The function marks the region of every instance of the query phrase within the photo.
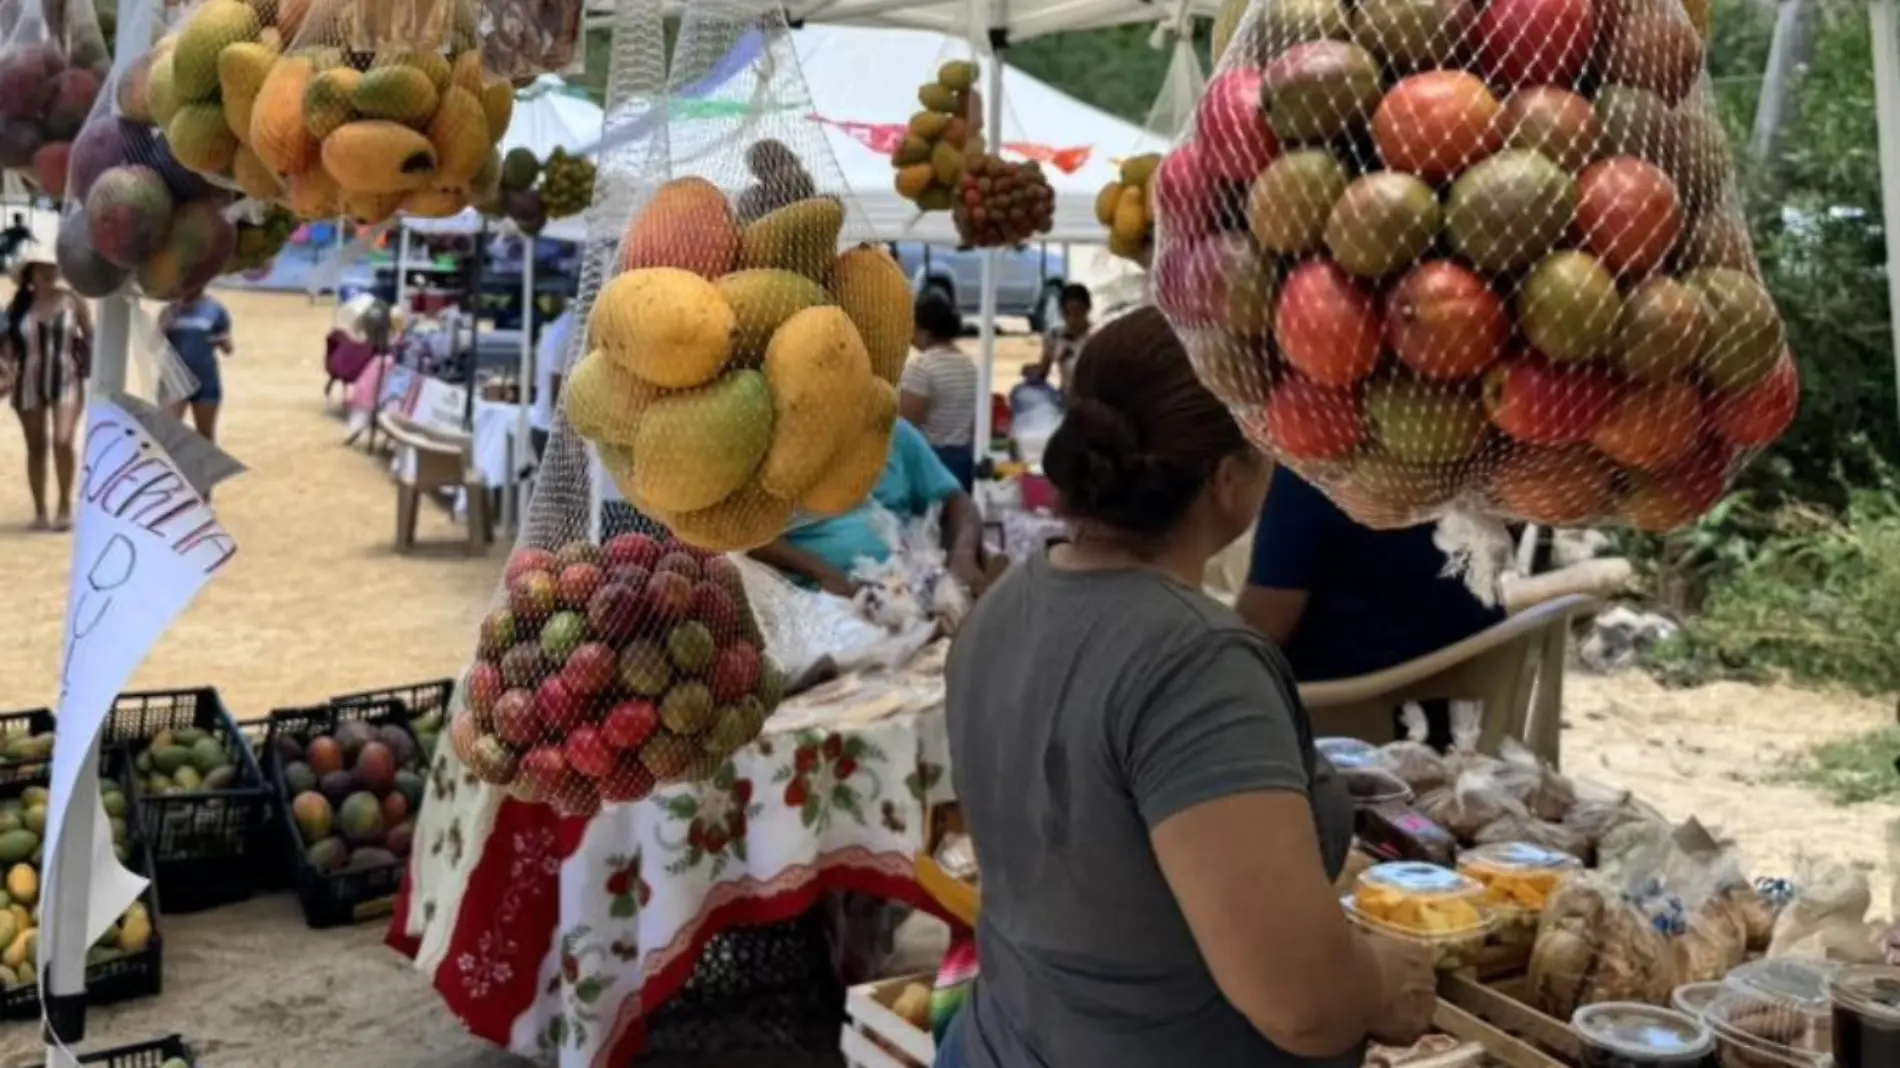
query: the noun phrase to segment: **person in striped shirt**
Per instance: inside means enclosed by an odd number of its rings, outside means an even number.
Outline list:
[[[980,377],[975,361],[955,344],[962,327],[961,316],[941,292],[932,289],[919,298],[914,308],[915,328],[913,343],[919,354],[909,361],[900,380],[899,415],[919,429],[939,459],[966,492],[972,488],[975,462],[974,435]]]

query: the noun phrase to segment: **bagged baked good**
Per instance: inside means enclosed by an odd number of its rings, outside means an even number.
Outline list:
[[[1724,896],[1742,925],[1746,948],[1749,953],[1760,953],[1767,949],[1772,939],[1777,913],[1775,906],[1752,885],[1730,887],[1723,891]]]
[[[1505,739],[1500,749],[1501,762],[1495,773],[1501,786],[1538,818],[1553,821],[1562,820],[1576,801],[1576,790],[1571,780],[1543,762],[1528,748],[1514,739]]]
[[[1747,947],[1747,925],[1738,907],[1725,892],[1706,899],[1694,913],[1688,916],[1681,932],[1671,939],[1679,981],[1685,983],[1712,981],[1720,979],[1745,960]]]
[[[1489,770],[1472,770],[1459,775],[1451,786],[1419,798],[1417,806],[1422,813],[1464,841],[1473,841],[1478,833],[1486,827],[1509,816],[1527,820],[1529,815],[1523,804],[1504,790]]]
[[[1378,759],[1383,766],[1411,788],[1415,794],[1423,794],[1449,785],[1451,777],[1445,758],[1426,742],[1408,739],[1394,742],[1378,749]]]
[[[1877,963],[1884,957],[1879,928],[1868,923],[1872,895],[1865,874],[1845,865],[1822,861],[1805,861],[1798,867],[1795,896],[1779,914],[1767,952],[1770,957],[1793,956],[1861,963]]]
[[[1590,856],[1589,840],[1572,828],[1530,815],[1521,816],[1513,814],[1499,819],[1479,830],[1471,840],[1479,845],[1514,842],[1525,842],[1574,857],[1579,861],[1587,861]]]
[[[1549,898],[1530,959],[1528,979],[1531,1001],[1548,1014],[1568,1020],[1578,1006],[1620,1000],[1666,1004],[1677,979],[1676,961],[1665,935],[1652,924],[1650,917],[1626,902],[1620,889],[1598,875],[1586,873],[1563,882]]]
[[[1638,799],[1630,792],[1587,780],[1571,780],[1574,797],[1569,807],[1561,817],[1561,822],[1581,835],[1589,842],[1593,855],[1604,838],[1615,829],[1629,824],[1646,822],[1663,823],[1663,816],[1652,807]]]

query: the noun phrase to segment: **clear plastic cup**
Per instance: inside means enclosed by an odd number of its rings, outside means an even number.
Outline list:
[[[1900,1063],[1900,968],[1882,965],[1842,968],[1829,983],[1832,1006],[1832,1049],[1836,1068],[1892,1068]]]
[[[1717,998],[1731,989],[1726,983],[1719,981],[1706,981],[1679,985],[1672,991],[1671,1002],[1675,1009],[1697,1019],[1701,1018],[1710,1004]]]
[[[1533,943],[1538,924],[1551,894],[1562,881],[1584,866],[1573,855],[1526,842],[1505,842],[1480,846],[1460,853],[1458,860],[1458,872],[1486,886],[1486,904],[1498,917],[1497,939],[1503,943]]]
[[[1831,1021],[1823,1017],[1819,1025],[1811,1013],[1792,1003],[1733,987],[1714,999],[1704,1010],[1703,1021],[1715,1035],[1719,1068],[1827,1068],[1831,1063]]]
[[[1379,761],[1379,750],[1375,745],[1361,739],[1346,737],[1327,737],[1315,739],[1315,749],[1338,769],[1376,766]]]
[[[1579,1040],[1582,1068],[1697,1068],[1707,1062],[1714,1048],[1714,1039],[1708,1028],[1691,1016],[1673,1010],[1636,1002],[1608,1002],[1578,1008],[1570,1023]]]

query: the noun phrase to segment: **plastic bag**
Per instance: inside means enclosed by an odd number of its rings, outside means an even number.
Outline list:
[[[0,167],[29,177],[49,198],[62,199],[73,140],[92,111],[111,64],[105,40],[90,0],[8,0],[0,6]]]
[[[1636,1001],[1665,1005],[1678,980],[1676,959],[1665,936],[1644,913],[1625,901],[1620,888],[1596,873],[1575,876],[1561,884],[1547,903],[1528,965],[1528,982],[1532,1002],[1551,1015],[1566,1020],[1580,1006],[1609,1001]]]
[[[1567,526],[1606,522],[1662,532],[1687,524],[1714,504],[1742,463],[1791,422],[1798,386],[1781,319],[1759,278],[1705,67],[1705,41],[1677,1],[1513,0],[1419,5],[1411,0],[1255,0],[1240,19],[1194,124],[1156,173],[1155,299],[1182,335],[1204,382],[1228,404],[1253,440],[1366,524],[1397,528],[1453,513]]]
[[[1506,738],[1499,749],[1503,764],[1497,773],[1501,786],[1526,806],[1532,815],[1547,821],[1560,821],[1568,814],[1576,799],[1576,788],[1571,781],[1553,768],[1546,765],[1527,747],[1515,739]]]
[[[73,144],[65,184],[67,197],[55,250],[62,273],[75,291],[92,298],[107,296],[129,283],[138,294],[158,300],[173,300],[200,288],[225,271],[236,246],[236,225],[232,218],[233,192],[214,185],[182,164],[169,139],[151,125],[151,69],[168,57],[176,37],[159,21],[163,12],[155,5],[134,9],[120,39],[150,44],[122,50]],[[229,138],[221,117],[214,133]]]
[[[306,220],[344,216],[361,225],[381,224],[400,210],[427,217],[452,216],[500,181],[500,161],[494,149],[513,113],[514,91],[508,77],[487,62],[492,45],[477,36],[480,7],[472,0],[419,5],[350,0],[203,0],[153,53],[140,106],[163,130],[177,157],[199,174],[260,200],[273,201]]]
[[[1474,770],[1460,774],[1449,788],[1443,788],[1419,798],[1417,806],[1422,814],[1442,826],[1463,841],[1470,842],[1484,828],[1506,818],[1528,820],[1529,814],[1522,803],[1505,791],[1495,775],[1485,770]]]
[[[1866,875],[1846,865],[1809,859],[1800,864],[1796,875],[1794,896],[1780,912],[1767,953],[1770,957],[1792,956],[1858,963],[1875,963],[1885,958],[1885,946],[1879,926],[1868,923],[1872,897]]]
[[[1449,784],[1451,776],[1444,760],[1438,752],[1423,741],[1403,740],[1385,745],[1378,750],[1378,762],[1407,785],[1416,794],[1422,795],[1443,788]]]
[[[1474,844],[1525,842],[1570,855],[1587,862],[1591,857],[1591,843],[1588,838],[1573,828],[1532,816],[1507,815],[1483,827],[1471,837]]]

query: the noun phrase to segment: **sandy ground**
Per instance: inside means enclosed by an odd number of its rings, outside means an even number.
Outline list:
[[[298,297],[231,294],[238,353],[226,366],[227,405],[221,438],[252,471],[218,491],[218,506],[242,553],[162,641],[135,681],[142,687],[216,685],[241,718],[351,690],[443,676],[458,669],[502,563],[502,549],[468,560],[453,543],[458,531],[440,512],[426,516],[422,534],[451,542],[445,550],[401,558],[391,551],[394,493],[378,462],[340,444],[344,431],[321,402],[321,347],[331,310]],[[211,1065],[310,1068],[348,1063],[368,1068],[495,1068],[515,1062],[467,1038],[407,964],[383,948],[377,926],[315,933],[304,928],[292,897],[280,896],[209,914],[165,920],[165,996],[98,1012],[92,1017],[95,1041],[129,1041],[177,1030],[188,1033]],[[1779,762],[1815,741],[1891,722],[1891,706],[1798,690],[1721,685],[1692,691],[1665,691],[1639,675],[1572,678],[1567,704],[1567,770],[1635,789],[1675,817],[1697,814],[1742,845],[1758,873],[1790,872],[1804,855],[1880,863],[1883,821],[1900,815],[1900,805],[1839,808],[1806,791],[1769,782]],[[0,429],[0,587],[10,591],[8,641],[0,644],[0,709],[47,705],[53,698],[69,547],[59,535],[30,533],[17,435]],[[30,1024],[0,1026],[0,1068],[29,1059],[38,1037]],[[1014,338],[998,361],[1002,379],[1035,354],[1034,342]]]

